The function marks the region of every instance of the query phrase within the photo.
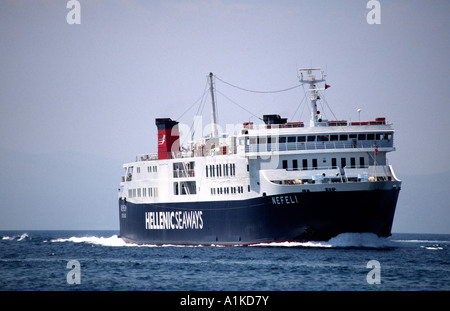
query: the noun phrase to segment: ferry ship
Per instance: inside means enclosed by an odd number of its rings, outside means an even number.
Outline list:
[[[138,155],[135,161],[123,165],[124,171],[118,193],[121,238],[128,242],[142,244],[244,245],[282,241],[326,241],[340,233],[373,233],[381,237],[390,236],[397,201],[401,185],[386,157],[387,152],[395,151],[393,125],[383,117],[377,117],[373,121],[357,122],[324,119],[316,107],[321,95],[329,86],[319,68],[301,68],[299,72],[299,85],[306,86],[311,115],[308,128],[301,122],[290,122],[276,114],[263,116],[264,123],[243,122],[239,130],[234,133],[218,133],[216,119],[214,77],[212,73],[208,76],[211,104],[211,134],[189,143],[187,147],[180,146],[179,122],[170,118],[156,118],[158,153]]]

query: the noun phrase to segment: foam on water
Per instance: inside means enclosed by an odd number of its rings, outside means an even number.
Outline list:
[[[325,242],[312,241],[304,242],[297,242],[287,241],[281,242],[259,243],[250,245],[250,246],[277,247],[300,247],[323,248],[386,248],[395,246],[394,242],[385,238],[381,238],[374,234],[370,233],[343,233]],[[127,243],[117,235],[114,235],[110,237],[100,237],[94,236],[62,238],[50,240],[53,242],[62,242],[85,243],[96,245],[115,247],[121,247],[125,246],[130,247],[196,247],[201,245],[180,245],[166,244],[162,245],[148,244],[139,244]],[[18,240],[19,241],[24,239],[29,236],[27,234],[23,234]],[[211,245],[215,247],[222,247],[222,245]],[[3,237],[3,239],[7,239],[10,237]]]
[[[283,247],[302,247],[325,248],[384,248],[393,247],[394,245],[391,241],[386,238],[379,237],[375,234],[371,233],[343,233],[325,242],[317,242],[313,241],[303,242],[283,242],[261,243],[255,244],[251,246],[260,246]]]
[[[13,240],[22,241],[30,237],[29,236],[27,233],[24,233],[20,235],[8,236],[4,236],[3,235],[2,240]]]
[[[98,237],[94,236],[82,237],[74,237],[66,238],[54,239],[50,241],[52,242],[63,242],[84,243],[106,246],[113,246],[117,247],[124,246],[133,246],[133,244],[128,244],[116,235],[114,235],[110,237]]]

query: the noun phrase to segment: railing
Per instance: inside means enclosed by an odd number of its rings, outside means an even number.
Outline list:
[[[136,162],[147,161],[151,161],[158,160],[158,155],[156,154],[141,154],[136,156]]]
[[[288,143],[266,144],[252,144],[245,146],[245,152],[259,152],[282,151],[288,151],[311,150],[338,149],[366,148],[374,148],[393,147],[393,140],[383,140],[361,141],[351,140],[353,141],[334,141],[312,142],[298,142]]]
[[[276,184],[288,185],[311,184],[318,184],[360,182],[370,182],[396,180],[395,176],[393,176],[389,167],[387,166],[364,166],[366,167],[350,168],[345,167],[342,169],[338,167],[319,167],[315,169],[303,170],[270,170],[265,172],[266,178]]]

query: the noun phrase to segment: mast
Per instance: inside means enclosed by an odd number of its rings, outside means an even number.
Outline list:
[[[304,83],[309,84],[310,100],[311,109],[311,113],[310,126],[313,127],[320,126],[322,121],[320,113],[317,109],[317,105],[316,103],[319,98],[318,91],[325,90],[325,88],[317,88],[317,83],[324,82],[325,78],[323,71],[321,79],[316,79],[315,74],[312,72],[315,71],[320,70],[320,68],[299,68],[300,74],[300,82]],[[303,72],[306,72],[307,78],[304,77]]]
[[[218,135],[218,134],[216,122],[216,118],[215,99],[214,94],[213,77],[213,73],[211,73],[209,74],[209,78],[211,97],[211,129],[212,127],[211,134],[211,138],[219,136]]]

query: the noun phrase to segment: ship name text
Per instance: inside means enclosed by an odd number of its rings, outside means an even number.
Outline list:
[[[145,212],[145,228],[150,230],[155,229],[203,229],[202,211],[177,211],[173,212]]]
[[[286,195],[282,196],[273,196],[272,199],[272,204],[277,205],[290,204],[294,204],[298,203],[298,200],[296,195]]]

